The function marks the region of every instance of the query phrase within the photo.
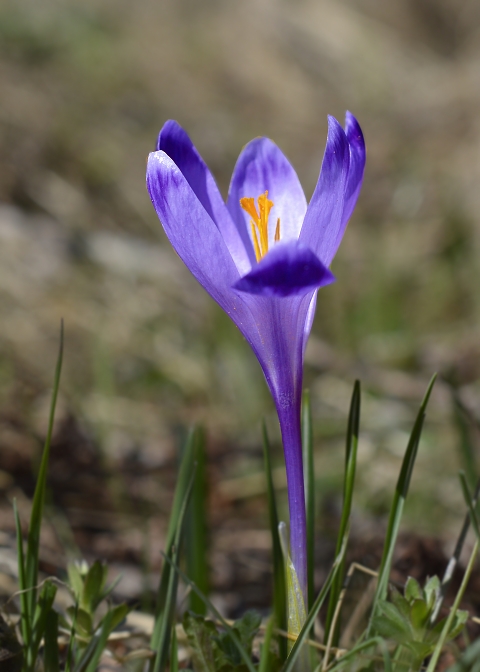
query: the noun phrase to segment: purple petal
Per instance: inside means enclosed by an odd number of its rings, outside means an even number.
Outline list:
[[[234,285],[234,289],[251,294],[264,296],[277,297],[300,296],[311,290],[332,283],[335,278],[310,249],[300,244],[296,240],[288,243],[279,243],[254,267],[252,271],[242,278]]]
[[[199,282],[226,311],[230,312],[235,301],[235,297],[230,287],[239,280],[239,274],[221,234],[179,169],[170,157],[161,150],[149,155],[147,170],[147,186],[151,199],[167,235],[176,252]]]
[[[176,121],[168,120],[158,135],[157,150],[162,150],[170,157],[179,169],[203,206],[220,231],[241,274],[248,272],[251,266],[242,240],[233,222],[211,173],[186,132]]]
[[[299,240],[314,251],[325,265],[329,266],[337,250],[344,232],[343,218],[346,184],[348,175],[350,158],[350,147],[344,131],[340,125],[333,117],[329,117],[329,127],[326,147],[320,174],[314,193],[308,207]]]
[[[239,202],[242,197],[252,197],[256,200],[260,194],[268,190],[268,197],[274,204],[270,215],[269,238],[273,245],[276,222],[280,217],[280,232],[282,241],[297,240],[300,232],[307,206],[304,193],[294,169],[279,148],[268,138],[257,138],[246,145],[239,157],[233,173],[228,195],[227,206],[249,252],[252,266],[256,263],[251,237],[250,217],[241,207]]]
[[[349,220],[355,206],[362,184],[366,158],[366,149],[362,131],[356,119],[351,113],[347,111],[345,121],[345,131],[350,147],[350,164],[346,188],[344,210],[342,218],[344,228]]]

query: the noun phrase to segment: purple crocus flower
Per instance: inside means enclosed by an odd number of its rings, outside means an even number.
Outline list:
[[[261,365],[278,413],[285,455],[290,519],[290,553],[302,593],[306,597],[306,525],[301,440],[300,412],[304,351],[313,320],[318,288],[333,282],[334,277],[328,268],[338,248],[360,191],[365,163],[365,146],[360,126],[352,114],[347,112],[345,130],[330,116],[327,142],[320,175],[309,206],[294,169],[279,148],[268,138],[255,138],[242,150],[234,170],[226,204],[223,199],[208,168],[186,133],[175,121],[168,121],[159,134],[156,152],[150,153],[147,170],[147,185],[151,199],[167,235],[175,250],[197,280],[227,313],[250,344]]]

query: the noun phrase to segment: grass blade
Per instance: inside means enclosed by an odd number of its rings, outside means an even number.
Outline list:
[[[16,500],[13,500],[13,506],[16,530],[18,570],[18,577],[20,594],[21,616],[21,630],[26,654],[28,644],[31,640],[31,630],[32,624],[29,612],[29,601],[27,597],[27,589],[25,569],[25,563],[23,547],[23,540],[21,527]]]
[[[340,553],[342,541],[349,526],[351,511],[355,478],[360,419],[361,393],[360,382],[356,379],[352,395],[347,429],[346,446],[346,453],[343,490],[343,504],[336,549],[336,555]],[[331,589],[325,626],[325,642],[330,646],[337,646],[339,637],[339,625],[332,623],[342,588],[345,575],[345,560],[343,560],[337,573]]]
[[[194,450],[194,431],[189,437],[182,461],[179,479],[174,498],[174,504],[178,504],[179,492],[183,495],[183,500],[179,509],[174,509],[176,525],[174,529],[174,535],[168,547],[165,557],[168,561],[163,567],[158,594],[154,629],[151,640],[151,648],[157,653],[150,665],[150,672],[163,672],[169,653],[171,631],[174,626],[174,616],[178,583],[178,577],[175,571],[172,571],[171,562],[175,567],[178,563],[181,543],[184,530],[185,516],[189,503],[195,477],[195,467],[193,462]],[[190,472],[189,482],[185,480]]]
[[[270,527],[272,539],[273,571],[274,596],[273,607],[274,614],[277,627],[282,630],[287,630],[287,610],[285,576],[285,569],[279,534],[279,521],[274,488],[270,455],[270,444],[265,422],[262,426],[264,459],[265,470],[267,482],[267,491]],[[283,637],[280,637],[278,642],[280,659],[283,661],[287,658],[287,643]]]
[[[371,615],[367,633],[367,637],[370,632],[378,601],[386,599],[388,585],[393,555],[408,490],[421,436],[427,406],[436,378],[436,373],[429,384],[415,421],[409,440],[398,479],[392,504],[379,573],[377,586],[373,602]]]
[[[44,669],[50,672],[60,672],[59,659],[58,632],[58,614],[51,608],[46,617],[44,636],[44,651],[43,655],[44,661]]]
[[[178,526],[180,514],[184,503],[186,494],[191,480],[194,467],[194,440],[195,430],[192,430],[189,434],[183,453],[177,481],[167,535],[165,551],[167,555],[171,555],[173,551],[174,539]],[[163,627],[162,621],[168,611],[166,602],[170,579],[171,570],[169,564],[164,564],[161,575],[157,595],[155,614],[155,624],[150,643],[151,648],[158,651],[160,643],[160,633]],[[154,661],[152,660],[150,666],[150,671],[153,671]]]
[[[273,632],[274,623],[274,619],[270,618],[267,624],[264,640],[261,650],[258,672],[268,672],[271,668],[271,656],[270,645]]]
[[[458,564],[467,534],[470,527],[470,512],[467,512],[452,555],[444,572],[440,589],[430,621],[432,625],[436,621],[455,570]],[[476,485],[473,501],[473,507],[476,507],[480,494],[480,478]]]
[[[207,487],[206,478],[205,434],[201,428],[197,428],[194,432],[194,458],[196,463],[195,476],[190,503],[187,514],[185,540],[187,567],[187,573],[200,589],[206,594],[208,593],[207,539],[206,504]],[[198,614],[205,615],[205,605],[194,592],[190,594],[190,609]]]
[[[434,672],[442,651],[444,645],[446,641],[462,598],[465,592],[469,580],[475,564],[480,545],[479,537],[478,535],[475,544],[462,580],[461,586],[458,591],[448,617],[446,620],[434,651],[430,659],[426,672]],[[471,506],[471,498],[470,498],[469,509]]]
[[[303,394],[301,416],[302,450],[305,494],[306,516],[307,546],[307,610],[311,609],[314,599],[314,576],[315,554],[315,481],[314,466],[313,443],[313,429],[309,391],[305,390]]]
[[[454,419],[459,433],[460,443],[460,448],[461,456],[470,486],[473,487],[478,477],[478,471],[476,457],[476,451],[471,439],[471,413],[462,402],[457,391],[452,386],[450,389],[453,401]]]
[[[203,601],[207,608],[222,625],[222,626],[229,635],[238,651],[249,672],[256,672],[255,668],[248,653],[247,653],[235,631],[227,622],[213,604],[203,593],[185,574],[173,560],[173,559],[164,554],[165,560],[180,577],[199,597]]]

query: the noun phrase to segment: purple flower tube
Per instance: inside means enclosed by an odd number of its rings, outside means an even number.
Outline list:
[[[268,138],[255,138],[241,152],[233,173],[226,204],[208,168],[186,133],[175,121],[168,121],[159,134],[156,152],[150,153],[147,170],[147,185],[151,199],[166,233],[175,250],[197,280],[232,319],[249,343],[260,363],[275,404],[281,429],[286,466],[290,520],[290,553],[304,599],[307,591],[306,522],[301,440],[300,411],[304,352],[314,317],[317,290],[335,279],[328,268],[337,250],[358,197],[362,182],[365,162],[365,147],[361,128],[351,113],[347,113],[345,130],[330,116],[327,142],[320,175],[312,198],[308,206],[296,173],[279,148]]]

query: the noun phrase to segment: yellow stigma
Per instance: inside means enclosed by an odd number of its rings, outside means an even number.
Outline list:
[[[254,197],[244,197],[240,199],[240,205],[251,217],[250,221],[256,258],[258,263],[263,258],[268,251],[268,220],[271,209],[274,205],[273,201],[268,199],[268,190],[257,198],[258,206],[258,212],[255,203]],[[280,218],[278,218],[275,231],[274,240],[277,243],[280,239]]]

